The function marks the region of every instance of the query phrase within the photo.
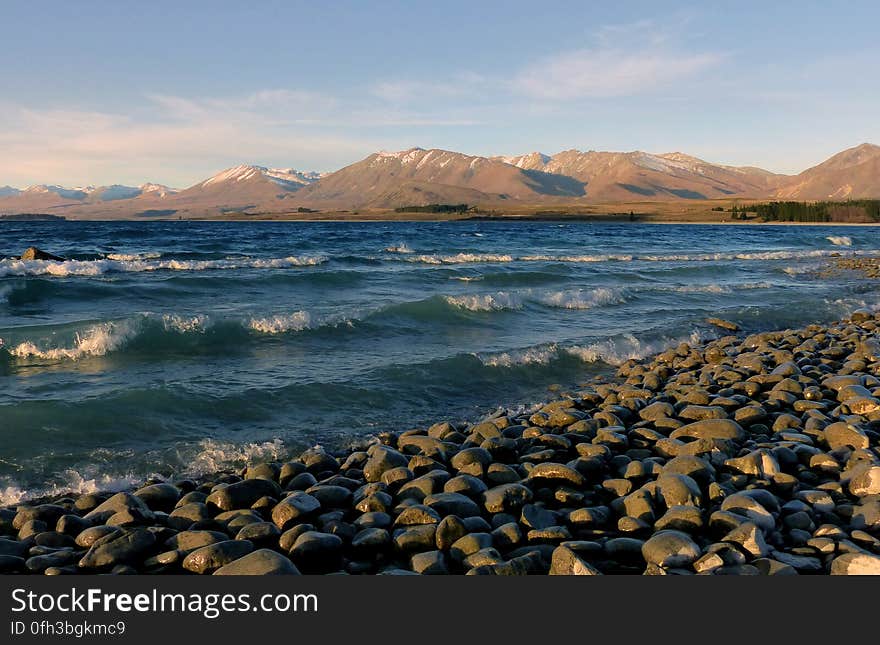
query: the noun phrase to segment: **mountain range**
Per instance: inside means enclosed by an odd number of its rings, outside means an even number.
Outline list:
[[[646,201],[709,200],[730,198],[804,200],[880,198],[880,146],[866,143],[839,153],[820,164],[795,175],[776,174],[756,167],[736,167],[711,163],[682,153],[610,152],[567,150],[551,156],[537,152],[516,156],[484,157],[437,149],[413,148],[397,152],[378,152],[337,171],[326,174],[239,164],[181,191],[151,182],[134,187],[120,185],[73,187],[38,185],[22,189],[0,186],[0,214],[35,212],[72,217],[205,217],[227,212],[276,213],[307,209],[324,210],[383,209],[437,203],[464,203],[501,209],[506,204],[566,204]]]

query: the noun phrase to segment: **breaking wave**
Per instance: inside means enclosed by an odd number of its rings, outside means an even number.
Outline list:
[[[573,255],[553,255],[547,254],[518,256],[507,254],[475,253],[461,253],[453,255],[414,255],[404,259],[408,262],[437,265],[479,263],[542,262],[575,263],[629,262],[635,261],[652,262],[700,262],[723,261],[765,261],[828,257],[844,255],[871,255],[880,253],[880,250],[864,250],[842,251],[826,249],[813,249],[811,250],[695,253],[637,255],[635,254],[595,254]]]
[[[553,292],[537,297],[538,302],[550,307],[582,310],[586,310],[598,307],[624,303],[626,299],[621,291],[607,288],[602,287],[591,290],[582,290],[582,289]]]
[[[384,250],[389,253],[408,254],[413,254],[414,250],[408,245],[404,242],[398,244],[387,247]]]
[[[111,273],[168,271],[201,271],[239,269],[275,269],[314,266],[327,262],[327,256],[291,256],[282,258],[231,258],[219,260],[130,259],[73,260],[57,261],[0,259],[0,277],[45,275],[58,277],[79,276],[98,276]]]
[[[836,246],[843,246],[848,247],[852,246],[852,239],[847,236],[827,236],[826,239],[832,244]]]
[[[161,257],[161,253],[155,252],[147,252],[143,253],[136,253],[132,254],[118,253],[110,253],[106,255],[106,259],[118,261],[140,261],[144,260],[157,259]]]
[[[311,328],[312,322],[312,316],[306,311],[297,311],[288,315],[280,315],[264,318],[254,318],[248,321],[247,326],[253,331],[266,334],[276,334],[285,333],[293,331],[300,331]]]
[[[453,306],[473,311],[491,311],[514,310],[522,308],[522,301],[518,295],[506,292],[499,292],[495,294],[448,296],[444,297],[445,301]]]
[[[672,347],[676,347],[683,342],[694,346],[706,342],[711,336],[696,329],[688,334],[676,337],[639,338],[631,334],[626,334],[584,345],[565,345],[554,343],[544,344],[517,350],[485,354],[475,354],[484,366],[507,368],[532,365],[546,365],[554,361],[574,358],[583,363],[591,364],[600,362],[612,366],[619,366],[629,360],[640,360],[646,358]]]

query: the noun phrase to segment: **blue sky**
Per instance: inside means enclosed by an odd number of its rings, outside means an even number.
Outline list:
[[[308,3],[267,0],[256,2],[62,2],[5,2],[0,17],[0,185],[161,182],[186,187],[224,167],[242,163],[331,171],[383,148],[438,147],[476,154],[514,154],[536,150],[552,154],[565,149],[681,151],[719,162],[795,173],[845,148],[867,141],[879,143],[880,4],[873,2],[601,2],[437,1]]]

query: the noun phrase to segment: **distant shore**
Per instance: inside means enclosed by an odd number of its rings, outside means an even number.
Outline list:
[[[757,200],[726,199],[722,200],[647,201],[570,204],[550,202],[543,204],[490,204],[473,207],[464,212],[430,212],[402,211],[386,208],[342,209],[252,212],[229,210],[225,212],[198,210],[170,211],[160,215],[153,213],[129,213],[119,209],[91,214],[65,210],[65,220],[70,221],[310,221],[333,222],[434,222],[455,221],[478,222],[553,222],[685,224],[760,225],[871,226],[880,222],[868,221],[806,222],[766,221],[752,213],[742,220],[735,217],[755,204],[765,203]],[[19,221],[23,219],[58,219],[54,215],[38,213],[0,215],[0,221]]]
[[[645,360],[625,362],[614,378],[596,378],[526,412],[499,412],[473,424],[438,423],[428,428],[384,433],[337,452],[316,447],[287,462],[251,464],[243,470],[220,472],[199,481],[149,482],[133,492],[86,494],[0,510],[0,573],[189,573],[222,575],[315,573],[524,575],[679,574],[880,574],[880,380],[874,375],[880,367],[880,315],[858,310],[851,318],[828,326],[724,337],[701,346],[681,344]],[[712,324],[737,329],[722,320]]]

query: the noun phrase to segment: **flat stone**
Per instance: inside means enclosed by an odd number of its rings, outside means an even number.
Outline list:
[[[685,425],[672,432],[669,437],[673,439],[687,438],[698,439],[744,440],[745,436],[745,432],[741,426],[733,420],[727,419],[706,419]]]
[[[442,516],[451,515],[455,515],[462,518],[477,516],[480,514],[480,508],[473,500],[459,493],[439,493],[426,496],[423,503],[434,510]]]
[[[536,465],[528,474],[527,480],[531,482],[551,481],[556,482],[563,482],[569,485],[577,488],[581,487],[586,483],[583,475],[569,466],[562,464],[550,462],[545,462]]]

